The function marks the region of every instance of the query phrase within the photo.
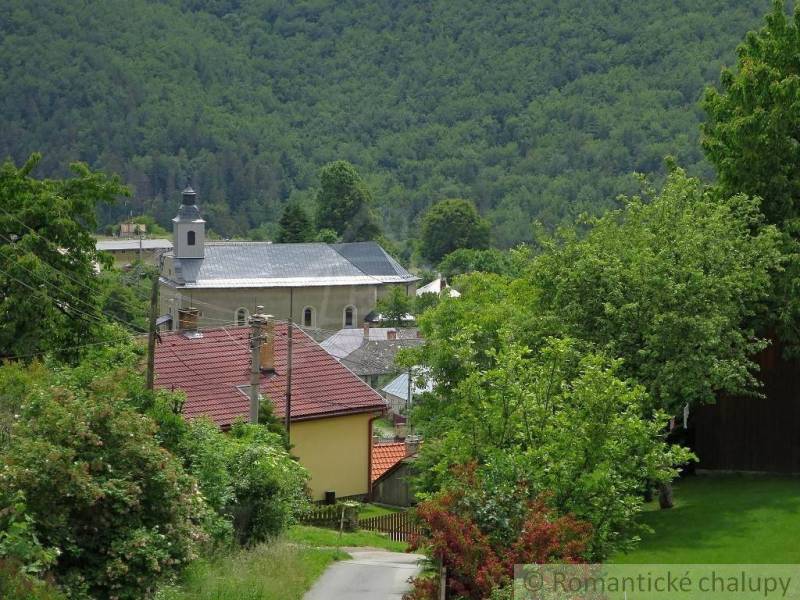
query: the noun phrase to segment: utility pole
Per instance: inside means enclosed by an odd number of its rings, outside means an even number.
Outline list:
[[[293,310],[293,289],[289,288],[290,296],[289,314],[287,322],[287,383],[286,392],[285,415],[285,426],[287,434],[287,444],[290,440],[291,418],[292,375],[293,343],[293,322],[292,318]]]
[[[413,385],[412,382],[412,370],[410,366],[408,372],[408,379],[407,394],[406,407],[407,433],[411,434],[412,430],[411,425],[410,410],[412,402]]]
[[[261,371],[260,358],[262,338],[262,317],[261,313],[264,307],[257,307],[258,314],[252,315],[250,319],[251,331],[250,341],[251,345],[251,374],[249,395],[250,399],[249,416],[250,423],[257,424],[259,419],[260,389],[260,379]]]
[[[148,338],[147,373],[146,386],[148,390],[152,390],[154,386],[154,359],[156,335],[156,324],[158,304],[159,286],[159,270],[154,271],[151,292],[149,317]]]

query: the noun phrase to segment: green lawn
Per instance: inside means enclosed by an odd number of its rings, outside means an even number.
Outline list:
[[[687,563],[691,564],[710,563],[800,563],[800,479],[790,478],[747,476],[706,476],[688,478],[675,485],[675,508],[663,511],[658,509],[657,502],[652,503],[642,517],[644,522],[654,529],[656,533],[645,535],[641,544],[631,553],[614,557],[613,563]]]
[[[343,532],[340,538],[337,530],[298,525],[289,528],[285,537],[288,541],[300,544],[317,547],[356,546],[367,546],[402,552],[406,550],[407,546],[406,542],[393,541],[383,534],[365,531],[351,532]]]
[[[199,560],[190,565],[179,585],[159,590],[156,600],[300,600],[313,583],[331,562],[348,558],[347,554],[333,548],[327,549],[301,547],[283,540],[273,542],[220,557],[215,560]]]
[[[401,510],[403,509],[386,507],[368,503],[365,503],[360,506],[359,513],[359,518],[362,519],[378,516],[386,514],[390,514],[403,511]]]

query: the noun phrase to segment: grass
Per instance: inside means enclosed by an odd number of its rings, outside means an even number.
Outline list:
[[[348,558],[347,554],[332,548],[326,549],[301,547],[283,540],[273,542],[210,560],[199,560],[190,565],[184,575],[181,585],[168,587],[159,591],[156,600],[300,600],[306,592],[331,562]]]
[[[745,563],[800,564],[800,502],[800,479],[756,476],[707,476],[688,478],[675,484],[675,507],[670,510],[659,510],[657,502],[652,503],[642,517],[643,522],[653,528],[655,533],[645,535],[641,544],[632,552],[614,557],[612,562],[633,564],[674,563],[700,564]]]
[[[363,546],[381,548],[393,551],[402,552],[406,550],[407,546],[405,542],[391,540],[384,534],[366,531],[348,532],[343,532],[340,540],[338,531],[329,529],[297,525],[289,528],[285,537],[288,541],[304,545],[316,547],[356,546]]]
[[[372,517],[401,512],[403,509],[394,508],[367,503],[361,505],[359,512],[359,518],[364,519]]]

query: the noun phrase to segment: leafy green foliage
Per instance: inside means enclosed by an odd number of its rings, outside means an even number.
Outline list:
[[[800,216],[800,149],[796,143],[795,134],[800,118],[800,13],[792,19],[787,18],[783,1],[776,0],[764,26],[758,32],[750,32],[737,50],[737,68],[735,72],[726,68],[721,71],[721,90],[708,88],[703,104],[709,119],[703,126],[703,148],[717,172],[720,185],[728,195],[742,193],[762,198],[762,210],[769,223],[782,224]]]
[[[675,415],[685,403],[713,402],[718,391],[745,392],[756,387],[751,356],[766,343],[741,327],[770,293],[770,273],[781,265],[777,231],[772,226],[763,227],[758,201],[739,195],[722,199],[680,170],[673,171],[661,192],[651,198],[635,197],[625,200],[625,207],[590,222],[591,228],[583,239],[568,231],[555,241],[534,262],[528,279],[535,288],[542,331],[568,335],[591,342],[610,356],[623,358],[622,374],[644,385],[658,406]]]
[[[463,248],[479,249],[489,247],[489,223],[480,216],[472,202],[460,199],[448,199],[433,205],[424,215],[421,222],[421,244],[420,251],[423,257],[432,263],[437,263],[446,255],[458,249]]]
[[[408,295],[404,287],[400,286],[392,286],[387,294],[383,298],[378,301],[375,309],[382,317],[385,324],[389,326],[400,327],[403,323],[407,315],[414,313],[415,307],[415,298]]]
[[[463,248],[454,251],[446,255],[437,266],[443,277],[450,280],[459,275],[476,272],[492,273],[514,277],[520,276],[529,262],[530,256],[527,247],[521,246],[516,249],[504,251],[493,248],[479,250]]]
[[[784,235],[782,243],[785,271],[773,273],[773,288],[770,300],[759,325],[768,333],[777,333],[790,351],[797,352],[800,347],[800,200],[800,150],[795,137],[800,122],[800,12],[788,19],[783,1],[775,1],[763,27],[748,34],[737,50],[737,70],[722,69],[720,89],[708,88],[703,102],[708,118],[703,127],[703,149],[718,173],[718,183],[724,194],[744,193],[762,199],[761,208],[767,222],[779,226]]]
[[[183,457],[188,471],[197,478],[201,492],[211,506],[233,526],[237,540],[242,544],[262,542],[278,533],[292,523],[307,507],[307,472],[286,453],[281,436],[268,432],[264,427],[239,423],[234,426],[229,434],[224,434],[208,419],[198,419],[188,423],[179,443],[178,454]]]
[[[334,230],[343,242],[374,240],[381,233],[372,210],[372,195],[353,165],[345,161],[336,161],[325,166],[320,173],[321,186],[316,198],[317,204],[316,222],[319,229],[328,228]]]
[[[483,504],[474,508],[488,535],[513,538],[512,517],[540,494],[553,494],[549,502],[562,514],[571,514],[592,524],[593,531],[589,547],[591,557],[599,560],[637,541],[640,529],[635,520],[642,507],[642,493],[646,480],[669,481],[677,474],[676,468],[691,458],[687,450],[664,444],[663,429],[667,419],[664,413],[647,414],[649,401],[643,388],[619,378],[619,363],[596,354],[581,354],[575,341],[550,339],[539,352],[517,344],[507,330],[503,331],[498,345],[483,351],[473,330],[450,342],[448,347],[467,373],[451,390],[439,385],[436,395],[424,397],[415,415],[416,426],[427,435],[419,460],[422,488],[433,491],[453,484],[450,466],[477,461],[483,486]],[[423,350],[427,365],[435,369],[447,367]],[[491,366],[478,368],[483,361]],[[446,343],[437,337],[438,346]]]
[[[152,214],[164,226],[173,217],[187,172],[192,175],[210,226],[225,237],[244,233],[266,222],[277,222],[286,200],[310,201],[321,165],[340,157],[354,163],[368,179],[385,228],[396,240],[415,236],[416,218],[432,203],[452,196],[472,199],[492,223],[494,240],[503,248],[531,239],[531,221],[536,218],[547,224],[609,206],[616,194],[636,192],[630,172],[660,172],[664,155],[673,154],[693,174],[711,174],[699,148],[697,100],[704,86],[715,80],[722,64],[734,62],[733,47],[761,16],[763,4],[736,0],[689,0],[678,3],[626,0],[613,4],[565,0],[453,3],[441,0],[428,4],[321,0],[311,3],[277,3],[266,0],[217,1],[213,0],[110,0],[90,10],[70,0],[8,0],[0,29],[0,115],[0,154],[22,162],[34,150],[48,148],[42,172],[55,177],[73,160],[82,160],[99,169],[122,174],[136,192],[129,203],[103,210],[102,222],[116,222],[131,212]]]
[[[293,203],[289,203],[284,209],[279,222],[279,230],[276,240],[279,243],[308,242],[313,240],[315,234],[313,226],[310,219],[303,208],[299,204]]]
[[[106,316],[102,314],[97,282],[94,276],[94,263],[101,260],[95,249],[95,241],[91,234],[96,226],[95,212],[100,205],[114,202],[117,196],[126,192],[117,179],[91,172],[84,164],[73,164],[74,177],[61,180],[39,180],[30,175],[42,157],[33,154],[21,169],[8,162],[0,166],[0,310],[5,316],[0,324],[0,356],[28,356],[42,352],[59,350],[63,356],[74,358],[77,354],[75,347],[98,340],[105,332]]]
[[[20,416],[12,428],[12,442],[0,456],[0,504],[5,506],[15,497],[23,497],[34,535],[44,548],[56,550],[58,557],[50,567],[50,574],[75,597],[140,598],[153,592],[158,582],[172,575],[194,557],[206,537],[201,525],[209,510],[197,491],[195,480],[186,474],[177,460],[157,444],[155,422],[133,409],[118,378],[107,375],[94,379],[88,387],[68,385],[72,377],[61,378],[56,371],[49,377],[29,378],[22,401]],[[21,366],[8,365],[0,369],[0,386],[5,387],[6,378],[19,380]],[[12,522],[6,532],[15,533]]]

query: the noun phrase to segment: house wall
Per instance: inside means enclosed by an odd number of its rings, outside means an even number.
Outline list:
[[[266,314],[271,314],[278,319],[287,319],[290,308],[290,288],[178,289],[162,284],[160,292],[160,314],[168,314],[171,306],[174,312],[173,321],[177,327],[177,309],[193,306],[201,310],[200,325],[208,327],[235,322],[237,309],[246,308],[248,315],[254,312],[257,305],[263,305]],[[305,307],[311,307],[314,312],[314,327],[335,331],[344,327],[344,311],[347,306],[355,306],[353,327],[359,327],[365,317],[376,305],[376,286],[363,285],[359,286],[323,286],[296,288],[291,292],[292,318],[299,324],[303,325],[303,312]]]
[[[372,499],[375,502],[392,506],[400,506],[404,507],[416,504],[416,500],[410,485],[409,478],[414,475],[412,468],[408,463],[404,463],[383,477],[379,479],[373,484]]]
[[[139,249],[134,250],[108,250],[104,251],[112,256],[115,266],[121,266],[133,263],[139,259]],[[147,264],[158,265],[160,255],[166,251],[163,249],[142,249],[142,261]]]
[[[291,432],[292,454],[298,457],[301,464],[308,469],[311,475],[312,500],[323,500],[325,491],[335,491],[337,497],[368,494],[368,456],[370,448],[369,421],[373,414],[361,414],[296,422],[292,423]]]

